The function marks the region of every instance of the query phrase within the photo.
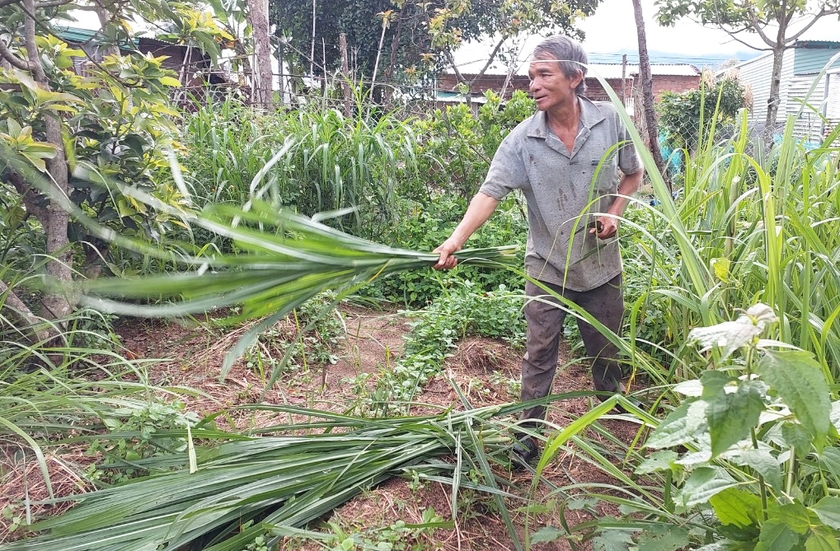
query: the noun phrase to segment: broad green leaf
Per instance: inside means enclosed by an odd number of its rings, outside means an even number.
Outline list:
[[[634,472],[640,475],[649,474],[653,472],[672,470],[675,468],[674,462],[678,459],[679,455],[675,451],[669,450],[661,450],[653,453],[647,458],[641,462]]]
[[[46,164],[44,160],[38,157],[31,156],[23,152],[23,156],[38,170],[41,172],[46,172]]]
[[[726,451],[733,445],[748,437],[751,429],[757,425],[761,413],[764,409],[764,403],[760,385],[753,381],[738,380],[736,392],[727,392],[722,385],[716,390],[710,387],[707,393],[706,375],[720,372],[706,372],[701,379],[704,384],[703,400],[707,402],[706,416],[710,434],[712,455],[716,456]]]
[[[831,447],[829,448],[825,448],[819,458],[821,468],[825,469],[831,473],[835,478],[836,484],[840,485],[840,448],[836,447]]]
[[[22,133],[23,129],[19,123],[15,119],[9,118],[6,120],[7,128],[9,132],[12,137],[18,137]],[[30,134],[31,132],[31,127],[28,127]]]
[[[587,508],[591,508],[596,506],[600,501],[596,498],[590,497],[575,497],[568,500],[567,505],[568,510],[583,510]]]
[[[181,85],[180,81],[174,77],[164,76],[159,79],[161,84],[166,86],[173,87],[180,87]]]
[[[682,527],[678,526],[652,526],[641,533],[638,537],[638,551],[672,551],[686,548],[690,542],[688,531]]]
[[[565,532],[560,530],[553,526],[548,525],[541,528],[531,536],[531,544],[551,542],[561,538]]]
[[[699,429],[706,426],[706,402],[702,400],[685,401],[665,419],[655,430],[645,444],[646,447],[655,449],[671,447],[685,444],[693,441]]]
[[[731,261],[727,258],[713,258],[711,261],[713,272],[716,278],[723,282],[729,282]]]
[[[738,484],[725,470],[719,467],[701,467],[694,470],[674,500],[686,507],[704,504],[710,500],[710,498],[728,488],[736,487]]]
[[[748,437],[751,429],[758,424],[758,419],[764,409],[764,403],[760,385],[753,381],[738,381],[734,392],[728,392],[733,389],[727,385],[734,379],[720,371],[707,371],[699,378],[703,385],[703,400],[709,405],[706,409],[706,418],[712,443],[712,457],[720,455],[733,445]]]
[[[815,527],[812,531],[805,543],[805,551],[840,551],[840,542],[838,542],[838,534],[825,527]]]
[[[808,352],[784,350],[779,351],[767,350],[759,361],[758,366],[762,379],[774,389],[810,435],[817,450],[821,450],[824,445],[830,425],[829,415],[831,410],[830,395],[821,367]]]
[[[593,551],[628,551],[634,544],[631,533],[627,531],[623,530],[602,529],[596,537],[592,541]]]
[[[769,520],[762,525],[758,543],[755,548],[755,551],[788,551],[794,548],[797,544],[799,540],[799,536],[783,523],[777,521]]]
[[[721,350],[720,362],[724,361],[736,350],[754,341],[763,331],[766,325],[776,320],[775,314],[767,305],[757,304],[749,309],[735,321],[729,321],[708,327],[701,327],[691,330],[688,336],[688,342],[695,342],[700,345],[700,352],[705,352],[717,347]]]
[[[763,477],[766,483],[777,492],[781,491],[782,487],[782,473],[781,468],[777,460],[769,451],[763,450],[747,449],[749,450],[741,450],[733,453],[730,459],[734,464],[750,467]]]
[[[801,535],[806,533],[810,526],[810,521],[808,509],[797,501],[796,503],[787,503],[771,509],[769,518],[782,523],[794,532]]]
[[[794,422],[786,421],[781,424],[781,433],[785,443],[794,449],[796,456],[803,459],[807,454],[811,452],[811,447],[812,441],[809,434],[802,425]]]
[[[840,530],[840,498],[833,496],[826,496],[817,503],[811,509],[825,525],[830,527],[836,530]]]
[[[709,501],[721,523],[725,525],[734,525],[742,528],[753,525],[757,525],[762,517],[762,507],[760,497],[754,494],[738,488],[728,488],[711,497]]]

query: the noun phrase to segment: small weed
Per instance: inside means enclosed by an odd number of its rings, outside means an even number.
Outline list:
[[[489,380],[494,387],[498,389],[503,389],[512,397],[518,397],[521,393],[521,380],[517,377],[511,377],[506,373],[496,370],[491,373]]]
[[[10,503],[3,507],[2,511],[0,513],[7,527],[7,532],[12,533],[19,529],[24,523],[24,518],[18,508],[20,506]]]
[[[455,350],[457,341],[468,336],[479,336],[502,339],[512,343],[524,342],[525,324],[521,312],[521,294],[510,291],[503,285],[496,291],[488,293],[478,290],[471,282],[467,281],[459,287],[449,290],[424,310],[416,313],[411,332],[406,339],[404,353],[392,370],[384,372],[377,384],[375,407],[380,408],[392,408],[394,402],[409,402],[427,382],[440,371],[444,361]]]
[[[188,443],[185,437],[166,435],[166,431],[194,426],[199,420],[193,412],[184,412],[185,406],[182,402],[165,403],[153,402],[142,408],[116,411],[113,416],[104,418],[105,425],[112,433],[118,433],[120,437],[110,438],[105,434],[102,438],[94,440],[88,448],[87,454],[103,453],[104,459],[99,465],[92,465],[85,471],[91,480],[111,483],[122,482],[131,478],[145,474],[143,470],[132,466],[132,463],[145,458],[186,451]]]
[[[261,334],[255,344],[244,356],[247,367],[258,372],[264,382],[266,374],[278,369],[285,359],[284,372],[308,371],[309,366],[335,364],[338,360],[336,353],[339,343],[345,338],[346,328],[342,316],[337,310],[327,307],[335,301],[335,293],[327,292],[308,301],[292,313],[287,320],[278,323]],[[290,358],[285,361],[286,354],[290,354]]]
[[[444,528],[451,524],[443,520],[432,507],[423,510],[421,524],[409,524],[402,520],[398,520],[386,527],[356,531],[343,529],[337,522],[328,522],[328,526],[334,535],[327,543],[331,551],[425,551],[429,549],[436,549],[434,542],[428,538],[436,528]]]

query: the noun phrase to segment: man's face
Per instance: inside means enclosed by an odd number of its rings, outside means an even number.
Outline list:
[[[530,91],[536,101],[538,110],[548,111],[573,105],[576,100],[575,88],[579,85],[582,79],[581,72],[573,79],[568,78],[563,72],[557,61],[536,58],[531,61],[529,69]]]

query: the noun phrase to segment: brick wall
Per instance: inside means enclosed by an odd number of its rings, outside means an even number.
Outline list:
[[[657,101],[661,98],[664,92],[668,91],[678,93],[698,89],[700,84],[700,75],[686,76],[664,75],[658,75],[653,77],[653,92],[654,96]]]

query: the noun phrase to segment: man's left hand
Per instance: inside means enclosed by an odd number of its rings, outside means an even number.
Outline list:
[[[596,226],[590,229],[590,233],[595,235],[600,239],[608,239],[613,237],[617,234],[618,224],[618,218],[600,216],[597,219]]]

